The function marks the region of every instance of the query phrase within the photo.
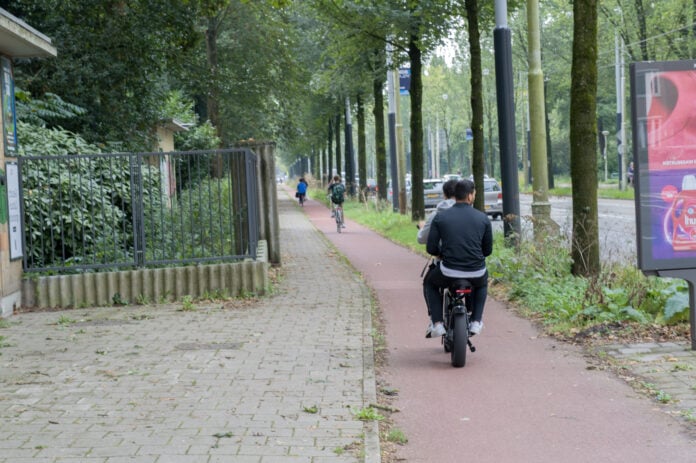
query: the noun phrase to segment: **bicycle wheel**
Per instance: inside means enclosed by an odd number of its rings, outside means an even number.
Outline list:
[[[464,314],[453,317],[452,337],[451,356],[451,362],[453,367],[463,367],[466,362],[466,357],[469,332],[468,331],[468,317]]]
[[[337,228],[337,232],[340,233],[342,232],[342,225],[343,221],[342,214],[342,209],[338,208],[337,207],[335,216]]]

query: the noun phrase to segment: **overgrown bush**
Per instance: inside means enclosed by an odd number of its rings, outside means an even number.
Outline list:
[[[548,238],[540,243],[530,240],[522,242],[518,248],[503,246],[502,240],[497,240],[493,256],[488,259],[489,272],[494,281],[503,283],[509,298],[517,301],[530,312],[537,315],[552,329],[562,330],[568,327],[585,327],[597,324],[628,320],[644,323],[678,323],[688,318],[689,304],[687,286],[683,281],[645,276],[632,265],[605,264],[600,274],[593,278],[576,277],[570,272],[571,255],[568,243],[559,238]]]

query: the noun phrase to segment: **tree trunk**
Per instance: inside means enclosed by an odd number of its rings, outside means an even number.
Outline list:
[[[333,130],[331,118],[329,118],[328,123],[328,138],[327,149],[328,147],[327,157],[328,161],[327,174],[328,175],[327,182],[330,182],[333,176]]]
[[[365,125],[365,113],[363,100],[360,94],[358,94],[356,99],[357,103],[357,132],[358,149],[357,158],[359,182],[359,196],[362,200],[366,191],[367,183],[366,160],[366,148]]]
[[[649,61],[650,59],[648,50],[647,39],[647,29],[644,5],[643,4],[643,0],[634,0],[638,25],[639,27],[639,44],[641,52],[641,61]]]
[[[422,53],[419,47],[419,36],[413,31],[410,36],[408,53],[411,66],[410,98],[411,106],[410,136],[411,152],[411,181],[412,219],[415,221],[421,220],[425,217],[424,202],[423,177],[423,135],[422,112],[422,76],[421,72],[422,64]]]
[[[378,196],[380,200],[387,200],[387,161],[385,134],[384,109],[384,103],[383,90],[385,78],[381,76],[373,79],[373,89],[374,103],[373,112],[375,123],[375,152],[377,172],[376,171],[377,178]]]
[[[221,139],[219,119],[219,108],[218,104],[219,96],[219,92],[217,82],[218,56],[217,46],[218,26],[218,20],[214,16],[208,19],[208,25],[205,33],[206,41],[206,49],[208,68],[210,75],[210,85],[206,102],[208,118],[215,128],[217,136]]]
[[[573,8],[574,13],[573,48],[571,76],[570,136],[573,213],[572,254],[573,259],[572,270],[575,275],[589,276],[598,274],[600,269],[598,230],[597,191],[597,130],[596,125],[597,61],[597,0],[574,1]]]
[[[483,118],[483,95],[480,35],[478,21],[478,11],[477,0],[466,0],[466,5],[469,41],[471,60],[471,104],[472,114],[471,125],[473,136],[472,168],[476,190],[478,193],[475,198],[474,206],[481,211],[485,211],[484,200],[485,199],[483,178],[485,171]]]
[[[341,159],[341,143],[340,139],[341,139],[340,135],[341,129],[341,117],[340,112],[335,116],[335,139],[336,171],[338,176],[343,176],[342,172]]]

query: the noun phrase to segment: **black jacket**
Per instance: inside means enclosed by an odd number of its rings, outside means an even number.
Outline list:
[[[432,222],[426,248],[428,253],[435,256],[439,256],[446,267],[454,270],[467,271],[476,271],[485,268],[485,258],[492,253],[493,240],[491,223],[486,214],[465,203],[456,203],[449,209],[438,211]]]

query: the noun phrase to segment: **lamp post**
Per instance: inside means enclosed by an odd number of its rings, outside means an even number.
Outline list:
[[[606,155],[607,147],[607,139],[609,132],[610,131],[605,130],[601,132],[603,136],[604,140],[603,147],[603,153],[602,153],[604,164],[604,181],[607,182],[608,180],[608,176],[607,159]]]

